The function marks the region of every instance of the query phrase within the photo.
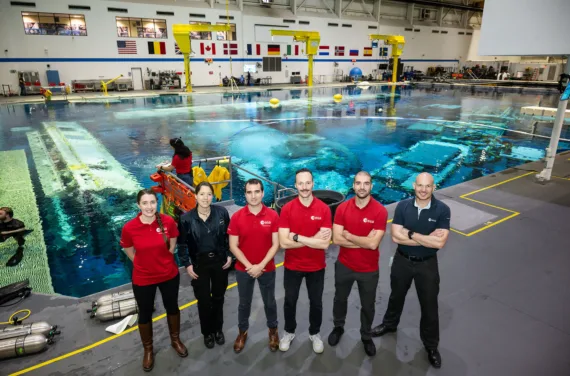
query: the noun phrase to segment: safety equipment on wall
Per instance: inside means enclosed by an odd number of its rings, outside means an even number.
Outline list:
[[[570,75],[565,73],[562,73],[560,76],[558,83],[558,89],[561,94],[563,94],[567,88],[570,81]]]

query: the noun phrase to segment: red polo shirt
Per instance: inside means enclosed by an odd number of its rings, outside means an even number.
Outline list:
[[[160,283],[174,278],[178,273],[178,269],[173,254],[169,251],[163,237],[158,224],[156,220],[149,224],[145,224],[140,221],[141,212],[137,217],[126,223],[123,228],[120,243],[123,248],[134,247],[135,250],[134,265],[132,276],[133,284],[142,286]],[[160,214],[164,228],[164,231],[167,238],[178,238],[179,232],[176,223],[169,215]]]
[[[227,233],[231,235],[239,237],[239,248],[251,264],[258,264],[264,259],[272,245],[272,234],[278,232],[278,228],[279,216],[275,211],[263,205],[261,211],[256,215],[252,213],[247,205],[235,213],[231,218]],[[264,268],[266,272],[275,271],[275,266],[273,258]],[[235,266],[236,270],[245,271],[245,267],[242,263],[238,261]]]
[[[311,237],[318,233],[321,228],[332,228],[331,212],[329,207],[323,202],[314,196],[311,204],[306,208],[298,198],[295,199],[283,206],[280,216],[279,228],[289,228],[291,232],[307,237]],[[326,267],[324,250],[305,246],[300,248],[285,250],[285,256],[284,265],[287,269],[296,271],[309,272],[318,271]]]
[[[190,156],[186,158],[182,159],[179,155],[175,154],[173,158],[171,164],[175,169],[177,174],[185,174],[190,173],[191,169],[192,161],[192,157],[191,153]]]
[[[334,224],[343,226],[345,230],[356,236],[365,237],[373,230],[385,231],[386,227],[388,214],[386,208],[372,197],[368,204],[362,209],[357,206],[354,197],[340,204],[336,211]],[[379,268],[379,249],[373,250],[361,248],[350,248],[340,247],[338,259],[344,266],[356,272],[376,272]]]

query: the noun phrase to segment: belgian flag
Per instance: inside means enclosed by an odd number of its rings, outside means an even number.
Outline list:
[[[162,55],[166,54],[166,47],[165,42],[148,42],[148,48],[149,54],[154,55],[158,55],[158,54]]]

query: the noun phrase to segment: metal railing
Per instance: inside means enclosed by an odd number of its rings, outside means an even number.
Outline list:
[[[210,162],[228,161],[229,167],[230,179],[222,181],[211,183],[212,185],[225,183],[229,183],[230,196],[229,200],[233,200],[233,183],[232,166],[263,181],[273,186],[273,193],[274,201],[276,201],[280,198],[286,196],[287,191],[293,194],[297,194],[297,192],[294,188],[287,187],[281,184],[270,180],[246,169],[236,164],[232,163],[232,156],[217,156],[217,157],[197,159],[193,160],[193,164],[198,163],[198,164]]]

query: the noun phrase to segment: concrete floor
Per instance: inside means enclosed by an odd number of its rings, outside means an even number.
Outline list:
[[[308,337],[308,302],[304,286],[299,301],[297,335],[288,353],[271,353],[267,347],[267,332],[261,300],[257,289],[252,311],[250,334],[246,347],[240,355],[233,354],[232,344],[237,332],[238,290],[231,284],[226,296],[225,311],[226,345],[209,350],[204,347],[189,276],[182,274],[179,304],[186,306],[182,311],[182,338],[191,353],[187,359],[178,358],[169,345],[166,322],[163,317],[155,323],[155,375],[304,375],[366,375],[533,376],[537,375],[560,376],[570,375],[570,280],[567,235],[570,229],[570,152],[558,156],[552,181],[545,184],[535,183],[533,170],[541,170],[542,162],[532,163],[438,191],[436,195],[452,206],[452,226],[468,236],[453,232],[446,247],[439,253],[441,282],[440,313],[442,368],[437,370],[430,367],[419,337],[420,308],[414,287],[410,290],[398,332],[375,340],[379,353],[373,358],[367,357],[362,349],[359,332],[359,302],[356,290],[351,294],[345,334],[336,349],[325,344],[324,354],[313,354]],[[44,320],[60,326],[62,333],[45,353],[0,362],[0,374],[74,375],[141,375],[142,348],[138,334],[134,329],[116,338],[103,330],[111,323],[100,323],[89,318],[86,312],[95,296],[81,299],[35,295],[15,306],[0,309],[0,318],[7,318],[15,309],[30,308],[33,313],[30,322]],[[395,246],[387,233],[381,245],[380,280],[377,293],[376,324],[380,323],[389,298],[389,259],[394,254]],[[332,245],[327,252],[327,266],[324,296],[324,317],[321,334],[325,340],[332,328],[332,305],[334,293],[333,264],[339,249]],[[283,268],[278,268],[276,293],[281,331],[283,327]],[[164,312],[158,296],[156,317]],[[396,205],[388,206],[390,219]],[[276,261],[283,261],[281,251]],[[236,281],[231,273],[230,282]]]

